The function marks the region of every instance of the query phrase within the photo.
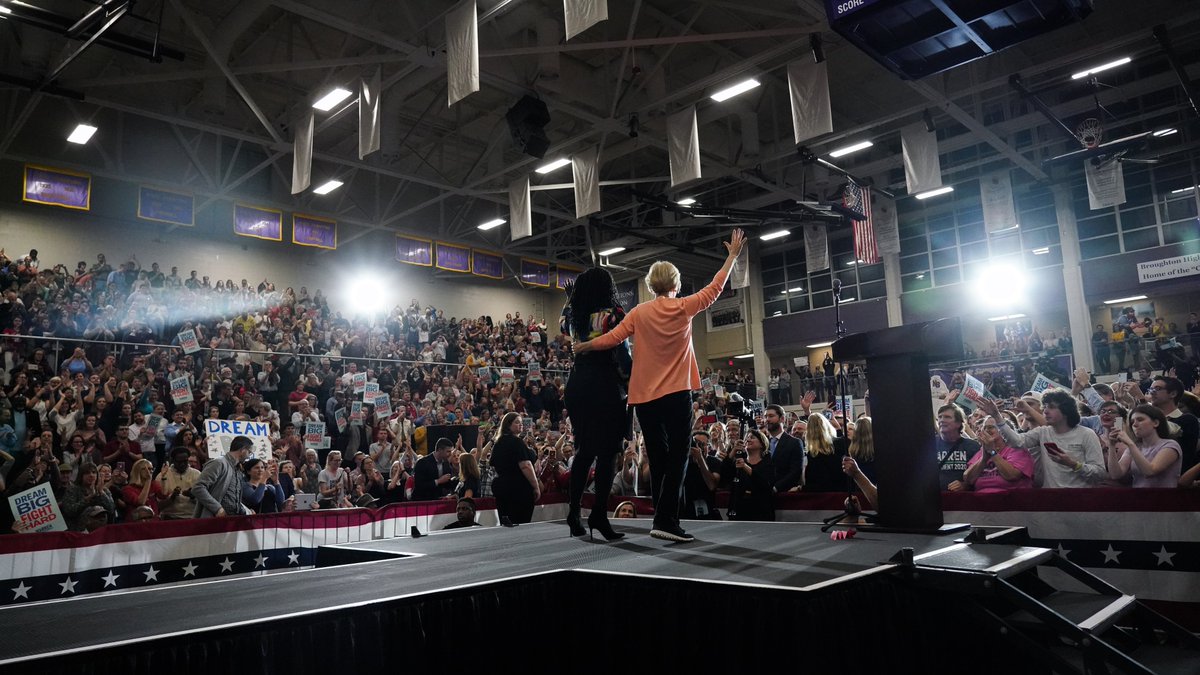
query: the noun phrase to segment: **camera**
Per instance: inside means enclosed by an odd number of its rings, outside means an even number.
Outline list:
[[[748,428],[757,428],[756,422],[752,414],[743,397],[739,394],[735,392],[730,395],[726,405],[726,413],[727,417],[734,417],[744,422],[742,429],[743,437]]]

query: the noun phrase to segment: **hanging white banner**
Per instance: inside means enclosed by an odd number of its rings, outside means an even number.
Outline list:
[[[829,259],[827,237],[827,231],[823,225],[805,224],[804,229],[806,264],[809,273],[829,268]]]
[[[832,112],[829,89],[827,63],[823,61],[819,63],[804,60],[788,64],[787,69],[795,143],[799,144],[807,140],[833,131]]]
[[[577,218],[601,211],[598,169],[598,148],[594,148],[572,157],[572,161],[576,214]]]
[[[881,195],[878,191],[871,190],[872,206],[872,215],[878,255],[895,254],[900,254],[900,241],[898,229],[898,216],[894,200]]]
[[[608,16],[607,0],[564,0],[565,30],[567,41],[601,21],[607,20]]]
[[[359,160],[364,159],[368,155],[380,149],[381,142],[380,121],[380,96],[382,87],[380,69],[376,69],[370,80],[364,79],[360,80],[359,117]]]
[[[448,82],[448,105],[452,105],[466,96],[479,90],[479,57],[477,23],[477,12],[475,0],[465,0],[446,15],[446,31]]]
[[[1096,165],[1088,158],[1084,163],[1090,210],[1096,210],[1112,207],[1125,203],[1126,199],[1122,167],[1119,161],[1112,160]]]
[[[924,122],[917,122],[901,129],[902,150],[908,194],[913,195],[941,187],[942,182],[936,132],[927,131]]]
[[[695,105],[668,117],[667,124],[669,162],[672,187],[697,179],[701,177],[701,168],[698,129]]]
[[[982,206],[985,228],[988,233],[1009,229],[1017,225],[1017,218],[1015,209],[1010,172],[1005,169],[981,176],[980,185]]]
[[[314,133],[314,114],[310,112],[297,126],[294,141],[294,156],[291,194],[298,194],[307,189],[311,183],[311,174]]]
[[[509,189],[510,231],[512,241],[532,235],[532,224],[529,176],[524,176],[511,183]]]
[[[729,278],[731,288],[736,289],[744,288],[748,287],[750,282],[749,275],[750,271],[749,258],[749,246],[744,246],[738,256],[730,273]]]

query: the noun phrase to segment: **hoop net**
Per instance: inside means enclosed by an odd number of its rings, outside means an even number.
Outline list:
[[[1103,137],[1103,129],[1099,120],[1095,118],[1087,118],[1076,127],[1075,134],[1082,146],[1087,149],[1094,149],[1099,145]]]

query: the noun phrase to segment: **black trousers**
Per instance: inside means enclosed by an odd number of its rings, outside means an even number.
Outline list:
[[[565,398],[575,440],[576,453],[572,463],[569,498],[571,507],[579,507],[587,482],[590,466],[596,461],[594,509],[606,511],[615,472],[615,458],[621,453],[624,439],[629,435],[629,418],[627,414],[623,384],[612,359],[590,361],[580,358],[577,362],[566,387]]]
[[[669,394],[654,400],[634,406],[644,437],[650,465],[655,513],[654,520],[655,525],[673,525],[678,523],[680,495],[686,466],[689,455],[691,415],[691,393],[685,390]]]

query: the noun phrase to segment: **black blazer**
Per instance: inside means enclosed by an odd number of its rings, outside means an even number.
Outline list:
[[[414,485],[412,501],[427,501],[439,499],[446,494],[442,485],[438,485],[436,481],[441,475],[450,473],[448,462],[440,465],[431,453],[418,460],[414,467]],[[446,487],[450,486],[447,482]]]
[[[803,478],[804,464],[804,451],[798,439],[786,432],[778,439],[772,461],[775,471],[776,479],[774,485],[776,492],[785,492],[801,484]]]

